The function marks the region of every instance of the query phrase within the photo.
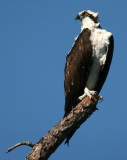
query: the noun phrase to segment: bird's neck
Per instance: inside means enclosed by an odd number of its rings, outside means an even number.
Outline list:
[[[81,31],[86,28],[90,29],[91,31],[93,28],[97,28],[101,25],[99,23],[95,23],[93,20],[88,17],[84,18],[81,22]]]

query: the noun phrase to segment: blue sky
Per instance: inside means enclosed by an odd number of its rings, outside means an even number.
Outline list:
[[[127,65],[126,61],[127,57],[126,31],[127,25],[126,15],[127,15],[127,0],[108,0],[104,1],[100,0],[93,1],[77,0],[79,1],[69,0],[62,1],[58,0],[51,1],[47,0],[10,0],[1,0],[0,3],[0,85],[0,104],[1,108],[0,117],[0,160],[23,160],[28,154],[31,149],[30,147],[22,146],[7,154],[7,148],[21,141],[30,141],[35,143],[43,136],[63,117],[64,111],[64,88],[63,84],[64,80],[64,70],[66,55],[71,48],[75,38],[80,32],[80,23],[75,21],[75,17],[79,11],[90,9],[91,10],[100,13],[100,22],[102,27],[113,33],[115,41],[115,45],[113,61],[111,67],[107,80],[100,94],[104,97],[104,101],[98,104],[99,111],[97,111],[83,124],[70,141],[70,147],[64,146],[63,143],[49,159],[59,160],[71,159],[75,160],[79,159],[96,160],[118,159],[127,160],[127,154],[126,150],[127,144],[127,115],[126,99],[127,81]]]

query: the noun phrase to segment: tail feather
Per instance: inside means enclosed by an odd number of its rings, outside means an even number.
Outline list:
[[[77,130],[72,130],[68,136],[66,138],[64,145],[67,144],[69,148],[69,141],[76,131]]]

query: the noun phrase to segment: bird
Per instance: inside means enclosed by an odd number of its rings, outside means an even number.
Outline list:
[[[102,99],[102,96],[99,96],[99,94],[105,81],[109,71],[112,60],[113,55],[114,43],[114,38],[111,32],[108,31],[102,28],[99,22],[99,13],[88,10],[84,10],[80,12],[79,12],[75,19],[80,21],[81,23],[81,31],[78,37],[76,38],[74,43],[66,58],[66,62],[64,72],[64,80],[65,100],[65,104],[64,111],[65,109],[64,117],[66,117],[83,98],[87,96],[91,99],[92,99],[94,95],[98,95],[99,98]],[[68,144],[70,139],[74,133],[72,132],[66,139],[65,144],[67,143]]]

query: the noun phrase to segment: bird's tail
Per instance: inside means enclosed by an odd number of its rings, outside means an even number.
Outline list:
[[[64,145],[67,144],[69,147],[69,141],[76,131],[76,129],[72,130],[68,136],[66,138]]]

